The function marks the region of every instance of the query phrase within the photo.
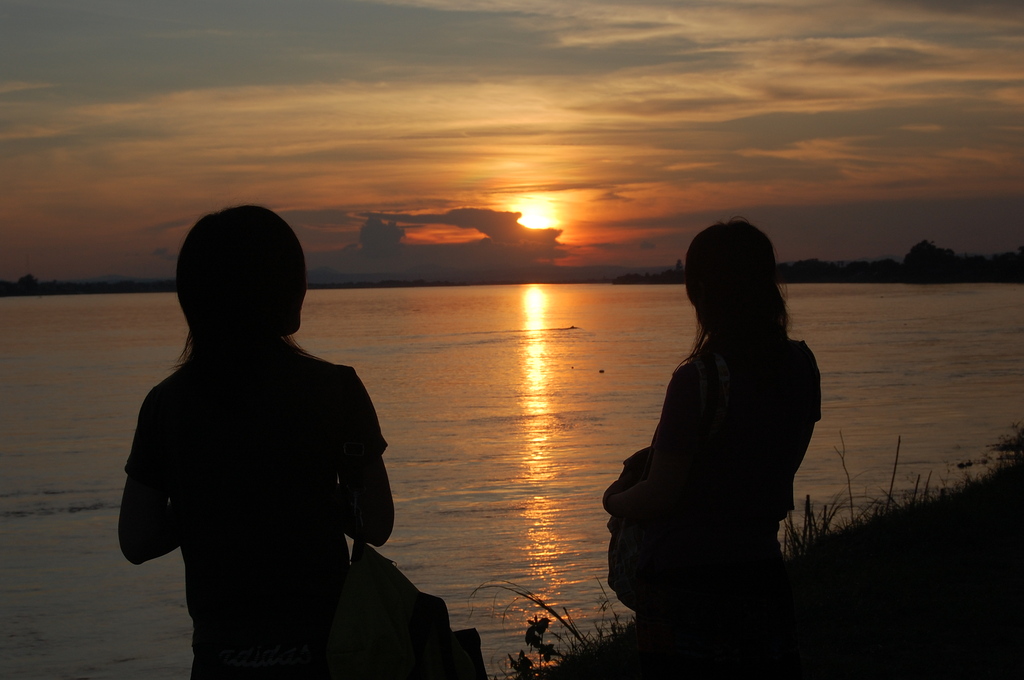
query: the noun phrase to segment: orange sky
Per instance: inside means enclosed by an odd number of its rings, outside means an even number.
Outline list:
[[[899,256],[925,237],[959,252],[1003,252],[1024,244],[1024,5],[1017,0],[975,3],[967,10],[954,0],[719,2],[704,3],[499,0],[212,2],[182,8],[146,1],[0,2],[0,278],[11,280],[29,272],[44,280],[106,275],[169,276],[184,229],[204,212],[251,201],[277,209],[294,225],[309,253],[310,266],[355,273],[467,267],[467,254],[505,264],[668,266],[682,256],[695,229],[741,213],[775,238],[781,259]],[[517,212],[561,232],[535,235],[502,226],[502,212]]]

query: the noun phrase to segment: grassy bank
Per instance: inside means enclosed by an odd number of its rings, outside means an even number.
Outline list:
[[[790,560],[806,677],[812,680],[1024,679],[1024,428],[1018,426],[1015,435],[1002,439],[987,470],[979,472],[979,466],[954,487],[924,493],[920,489],[897,498],[884,498],[852,521],[841,523],[833,516],[827,527],[803,534],[814,536]],[[609,621],[601,632],[586,635],[585,643],[563,633],[561,642],[547,639],[567,654],[556,664],[535,664],[518,675],[554,679],[637,678],[631,628],[623,621]]]
[[[804,555],[790,561],[800,629],[807,678],[918,678],[941,679],[1024,678],[1024,459],[1021,454],[1022,432],[1006,440],[1012,451],[988,473],[968,479],[944,493],[879,506],[861,520],[816,541]]]

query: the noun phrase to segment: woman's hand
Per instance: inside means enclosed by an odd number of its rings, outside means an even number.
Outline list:
[[[651,468],[647,479],[639,482],[625,490],[622,480],[617,480],[606,490],[603,500],[605,509],[613,516],[639,520],[654,519],[668,514],[680,499],[693,461],[693,454],[681,452],[666,453],[655,448],[652,454]]]
[[[614,516],[618,516],[609,508],[609,501],[610,497],[622,492],[627,488],[627,483],[621,479],[616,479],[606,490],[603,495],[602,503],[605,511]]]

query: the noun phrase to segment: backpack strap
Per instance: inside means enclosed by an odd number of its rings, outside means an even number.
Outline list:
[[[719,434],[724,423],[728,407],[730,386],[730,375],[728,367],[723,357],[716,353],[711,355],[702,355],[695,358],[694,363],[698,371],[699,377],[701,415],[698,435],[701,442],[706,445]]]
[[[363,519],[361,503],[361,497],[363,489],[363,467],[365,455],[365,446],[359,442],[346,442],[343,446],[341,465],[346,474],[345,498],[355,523],[351,560],[356,562],[362,557],[366,542],[363,536]]]

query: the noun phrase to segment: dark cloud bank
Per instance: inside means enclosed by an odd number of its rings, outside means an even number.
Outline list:
[[[635,231],[636,238],[619,243],[591,243],[588,248],[605,252],[605,258],[622,264],[577,267],[564,264],[572,249],[559,241],[561,229],[531,230],[518,223],[520,213],[468,208],[426,214],[346,211],[337,209],[320,211],[286,211],[282,213],[297,230],[306,247],[311,282],[315,284],[407,280],[466,282],[541,282],[601,280],[632,272],[661,272],[683,257],[694,234],[714,222],[740,214],[767,231],[775,243],[781,262],[815,258],[831,262],[888,257],[900,258],[914,244],[927,239],[961,254],[989,254],[1013,251],[1022,245],[1020,215],[1024,214],[1024,196],[979,198],[913,199],[807,206],[743,206],[727,211],[698,211],[615,222],[616,231]],[[469,231],[472,240],[456,243],[418,244],[408,237],[417,229],[441,225]]]
[[[558,240],[563,231],[559,229],[529,229],[518,222],[522,213],[460,207],[443,213],[414,214],[367,213],[359,231],[358,242],[339,250],[314,252],[308,254],[311,283],[322,283],[406,279],[446,280],[456,282],[477,282],[543,280],[551,281],[596,279],[615,276],[626,270],[622,267],[564,267],[556,263],[570,254]],[[442,225],[478,232],[479,239],[457,243],[420,244],[407,242],[406,236],[411,231],[429,225]]]

